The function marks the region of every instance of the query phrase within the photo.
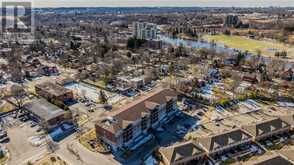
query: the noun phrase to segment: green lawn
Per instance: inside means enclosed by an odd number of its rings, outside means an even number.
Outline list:
[[[288,53],[288,57],[292,59],[294,58],[294,48],[282,43],[273,41],[259,40],[250,39],[245,37],[238,36],[218,35],[205,35],[203,38],[208,41],[215,41],[216,43],[220,43],[225,45],[229,47],[245,51],[247,50],[252,53],[256,53],[258,49],[259,50],[261,51],[263,56],[266,56],[273,57],[275,53],[275,51],[287,51]]]

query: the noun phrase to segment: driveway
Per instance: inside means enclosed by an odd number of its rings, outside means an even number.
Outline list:
[[[113,161],[112,155],[103,155],[99,153],[94,153],[88,150],[80,144],[77,140],[74,140],[67,143],[63,143],[60,147],[59,150],[55,151],[58,156],[69,164],[72,165],[95,165],[99,164],[112,165],[118,165],[119,163],[114,160]],[[79,156],[79,160],[78,158],[75,154],[71,153],[69,149],[68,148],[75,151]]]

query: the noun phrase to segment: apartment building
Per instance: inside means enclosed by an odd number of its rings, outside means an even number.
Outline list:
[[[176,100],[177,102],[177,93],[170,89],[159,89],[154,92],[152,92],[122,107],[117,110],[110,113],[104,118],[98,121],[95,125],[96,129],[97,137],[101,139],[110,146],[114,150],[124,147],[125,148],[130,148],[141,141],[142,141],[147,137],[151,137],[147,130],[154,128],[156,128],[172,118],[177,110]]]
[[[157,25],[156,25],[152,23],[140,22],[136,22],[133,24],[134,32],[133,36],[138,39],[152,40],[157,39]]]

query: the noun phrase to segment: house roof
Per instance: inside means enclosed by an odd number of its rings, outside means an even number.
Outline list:
[[[57,117],[65,114],[65,111],[54,105],[50,103],[44,99],[34,99],[33,101],[24,105],[24,108],[30,112],[37,116],[43,120],[47,121],[53,119]]]
[[[125,128],[130,124],[138,119],[150,114],[150,111],[154,109],[156,106],[161,105],[169,101],[173,98],[177,96],[177,92],[174,91],[170,89],[160,89],[153,92],[152,92],[145,96],[124,106],[119,108],[119,109],[109,113],[106,118],[103,119],[98,121],[97,122],[98,125],[111,132],[114,133],[119,130]],[[106,119],[110,119],[114,122],[109,122],[111,123],[105,125],[104,123]]]
[[[51,82],[43,82],[45,83],[37,84],[35,87],[39,88],[46,91],[51,94],[55,96],[60,96],[65,94],[69,92],[70,92],[72,91],[68,89],[63,87],[64,86],[61,86]]]
[[[216,149],[221,148],[228,145],[243,141],[248,139],[252,137],[251,136],[240,129],[237,128],[229,131],[217,133],[217,134],[208,135],[207,137],[201,137],[197,138],[197,142],[208,151],[212,151]]]
[[[285,122],[293,126],[294,126],[294,114],[289,114],[291,115],[286,115],[280,116],[280,119]]]
[[[159,150],[163,157],[164,157],[170,162],[168,163],[173,163],[179,160],[191,157],[204,153],[204,151],[199,148],[194,142],[189,141],[187,142],[181,143],[167,147],[163,147],[159,149]]]
[[[293,165],[294,163],[294,157],[293,152],[294,150],[279,150],[281,151],[267,153],[259,157],[255,160],[249,161],[244,163],[244,165],[278,165]]]
[[[272,119],[263,121],[244,126],[243,127],[244,130],[253,136],[260,136],[260,135],[275,131],[284,128],[289,127],[290,125],[284,121],[279,118],[274,118]]]

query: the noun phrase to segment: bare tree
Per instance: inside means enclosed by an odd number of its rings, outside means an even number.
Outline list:
[[[99,99],[101,103],[106,104],[108,103],[108,99],[107,96],[103,90],[100,90],[99,98],[100,97]]]
[[[23,66],[22,65],[21,57],[23,53],[21,49],[17,47],[14,47],[12,50],[10,55],[8,59],[8,63],[9,69],[11,76],[12,81],[14,81],[18,82],[22,81],[24,77],[23,74],[22,70]]]
[[[232,76],[233,82],[231,87],[231,91],[233,94],[233,99],[235,99],[236,93],[238,91],[236,91],[240,85],[242,80],[240,75],[238,73],[234,73]]]
[[[13,85],[11,88],[11,95],[14,99],[16,103],[16,105],[18,109],[22,108],[26,94],[26,93],[23,87],[18,85]]]

